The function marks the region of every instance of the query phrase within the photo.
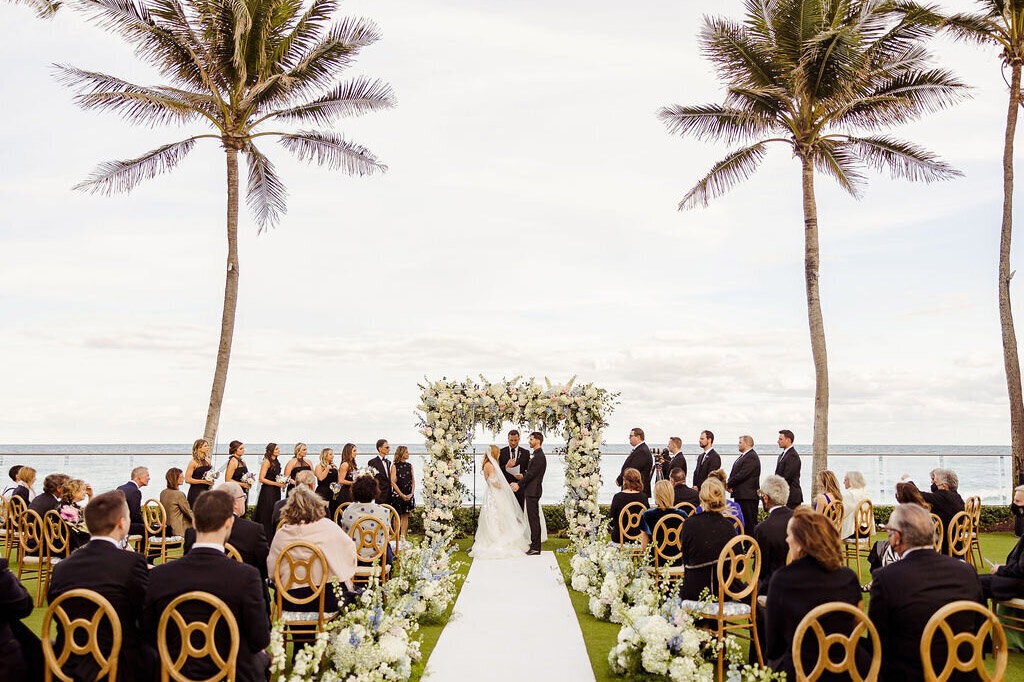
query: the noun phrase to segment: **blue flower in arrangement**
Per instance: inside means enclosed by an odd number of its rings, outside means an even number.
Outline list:
[[[354,647],[358,647],[362,643],[362,639],[357,633],[353,631],[350,636],[349,644]]]

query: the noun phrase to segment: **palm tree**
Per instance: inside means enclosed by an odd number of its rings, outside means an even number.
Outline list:
[[[52,18],[60,8],[62,4],[61,0],[9,0],[14,4],[23,4],[29,6],[36,14],[40,18]]]
[[[237,246],[238,208],[238,154],[244,154],[248,163],[247,202],[260,232],[276,224],[285,207],[286,190],[269,159],[255,145],[257,139],[273,137],[297,157],[348,173],[362,175],[387,170],[370,151],[332,131],[263,129],[273,124],[326,125],[336,118],[393,107],[395,98],[387,83],[361,77],[339,83],[339,73],[350,65],[360,49],[380,39],[376,25],[364,19],[346,19],[332,24],[335,0],[314,0],[305,11],[301,0],[80,0],[78,6],[94,21],[134,46],[140,58],[156,67],[170,85],[140,86],[116,77],[69,66],[58,66],[60,79],[78,90],[75,100],[82,108],[116,112],[132,123],[148,125],[202,122],[213,131],[166,144],[133,159],[104,162],[77,188],[101,193],[128,192],[143,180],[172,169],[203,139],[219,141],[225,153],[227,186],[227,266],[220,340],[204,435],[208,442],[215,443],[232,344],[239,277]]]
[[[1010,269],[1010,258],[1012,231],[1012,206],[1014,182],[1013,152],[1018,111],[1021,101],[1021,70],[1024,59],[1024,1],[1012,0],[979,0],[980,11],[976,13],[961,13],[950,16],[942,25],[957,39],[996,46],[1001,49],[1001,66],[1010,70],[1009,92],[1003,152],[1003,203],[997,288],[1002,335],[1004,363],[1010,407],[1010,417],[1013,477],[1015,484],[1024,483],[1024,403],[1022,396],[1021,375],[1010,297],[1010,281],[1014,274]]]
[[[929,67],[931,56],[921,42],[935,31],[936,14],[908,3],[873,0],[746,0],[747,17],[740,23],[721,18],[707,18],[700,37],[704,53],[715,65],[728,90],[723,104],[663,107],[658,114],[671,133],[742,144],[720,161],[683,197],[679,209],[703,206],[755,172],[771,143],[787,144],[800,163],[802,182],[805,286],[815,379],[813,465],[815,474],[827,467],[829,394],[826,342],[819,293],[819,255],[818,222],[814,183],[816,171],[826,173],[854,197],[860,198],[866,169],[888,169],[893,176],[926,182],[956,177],[959,173],[920,146],[888,136],[881,131],[950,105],[961,97],[964,86],[948,71]]]

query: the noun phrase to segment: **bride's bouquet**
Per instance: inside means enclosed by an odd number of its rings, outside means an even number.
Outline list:
[[[257,477],[254,472],[246,472],[241,478],[241,483],[245,485],[251,486],[256,483]]]
[[[204,480],[211,484],[215,482],[220,476],[220,472],[216,472],[211,469],[211,470],[205,473],[203,477]]]

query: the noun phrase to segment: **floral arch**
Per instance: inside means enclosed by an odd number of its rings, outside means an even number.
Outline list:
[[[493,383],[481,376],[479,381],[450,381],[446,378],[421,384],[420,427],[430,456],[425,463],[422,486],[424,494],[424,530],[430,542],[447,540],[453,530],[455,509],[461,505],[463,496],[460,478],[472,465],[471,445],[478,425],[497,435],[506,424],[542,431],[548,437],[560,431],[565,437],[565,511],[570,538],[575,542],[581,541],[597,526],[600,513],[596,496],[601,485],[600,450],[602,431],[619,395],[589,384],[577,384],[575,377],[564,384],[552,384],[546,377],[542,385],[534,379],[524,380],[520,377]]]

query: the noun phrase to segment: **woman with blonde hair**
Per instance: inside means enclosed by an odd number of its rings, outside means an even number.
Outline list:
[[[407,446],[402,445],[398,447],[394,455],[394,465],[391,469],[390,476],[390,481],[392,489],[392,505],[400,516],[400,527],[399,540],[405,540],[408,526],[409,514],[415,507],[414,491],[415,487],[414,473],[409,458],[409,451]]]
[[[818,486],[821,491],[814,501],[813,507],[814,511],[821,512],[832,502],[836,502],[842,513],[843,507],[843,496],[840,490],[837,477],[834,472],[827,470],[819,472],[818,479]]]
[[[680,535],[683,562],[685,569],[683,582],[680,588],[680,597],[685,600],[699,600],[703,591],[707,589],[713,599],[717,599],[718,590],[716,566],[722,550],[737,534],[732,522],[723,516],[722,512],[726,510],[726,490],[724,485],[717,477],[709,476],[701,486],[699,494],[702,512],[688,518],[683,525]]]
[[[741,508],[735,500],[726,498],[726,507],[723,513],[733,516],[743,522],[744,519]],[[724,470],[720,469],[709,472],[708,476],[720,480],[724,489],[726,485],[727,479]],[[704,509],[699,505],[696,513],[701,513]]]
[[[612,499],[609,514],[609,529],[612,542],[620,543],[619,522],[619,517],[623,509],[629,504],[636,502],[641,503],[646,510],[649,506],[647,497],[644,492],[643,480],[639,470],[629,467],[622,474],[622,490],[615,494]]]
[[[184,537],[186,529],[192,526],[192,509],[186,497],[178,488],[184,483],[184,475],[180,468],[174,467],[167,470],[165,475],[167,486],[160,494],[158,499],[163,506],[167,517],[167,525],[171,527],[172,535]]]
[[[321,452],[319,461],[312,471],[318,480],[315,491],[318,495],[328,503],[328,516],[332,517],[333,511],[336,506],[334,502],[335,494],[331,486],[337,483],[338,479],[338,470],[334,463],[334,451],[330,448],[324,448]]]
[[[675,515],[681,519],[685,518],[681,511],[674,508],[674,491],[672,483],[668,480],[663,479],[656,482],[653,491],[656,506],[644,512],[641,518],[640,528],[642,532],[640,539],[641,548],[645,549],[653,538],[653,529],[664,516]]]
[[[295,487],[295,479],[298,473],[305,470],[312,470],[313,467],[308,459],[306,459],[307,451],[307,447],[305,443],[298,442],[294,446],[293,451],[294,457],[286,463],[284,470],[284,475],[290,478],[285,493],[287,497]]]
[[[22,466],[17,475],[17,480],[18,484],[11,496],[17,496],[22,498],[27,505],[35,498],[34,483],[36,476],[36,471],[33,467]]]
[[[341,486],[341,490],[338,494],[336,499],[339,506],[343,503],[352,501],[352,485],[357,475],[358,469],[356,459],[357,449],[355,444],[350,443],[346,443],[342,450],[341,459],[338,470],[338,482]]]
[[[190,509],[194,504],[200,494],[212,488],[212,482],[204,478],[212,469],[212,462],[209,456],[210,444],[204,439],[197,439],[194,443],[192,449],[192,458],[189,462],[184,472],[184,482],[190,484],[187,499]]]

